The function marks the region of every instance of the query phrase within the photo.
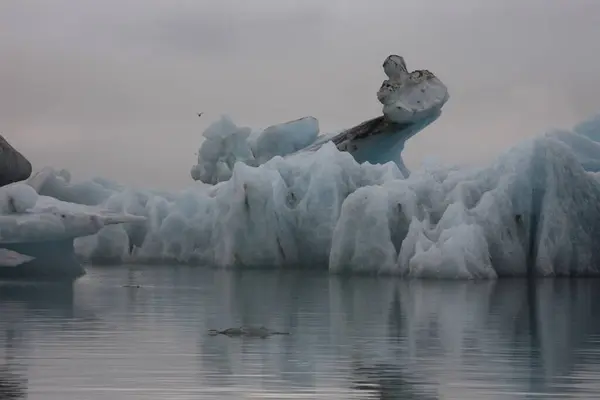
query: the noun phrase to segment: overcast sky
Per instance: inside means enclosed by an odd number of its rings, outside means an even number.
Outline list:
[[[567,127],[600,111],[600,0],[295,0],[52,0],[0,0],[0,132],[39,168],[48,165],[68,169],[79,179],[100,175],[125,183],[160,188],[182,188],[190,181],[189,168],[194,164],[203,129],[225,112],[239,124],[258,128],[307,115],[318,117],[323,132],[349,127],[381,113],[375,94],[384,78],[381,63],[391,52],[405,56],[409,69],[430,69],[448,85],[451,97],[440,120],[408,142],[404,158],[410,167],[417,167],[427,156],[448,163],[482,163],[522,140],[553,127]],[[195,114],[200,111],[206,112],[200,120]]]

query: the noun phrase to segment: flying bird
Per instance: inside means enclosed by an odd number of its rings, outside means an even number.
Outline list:
[[[203,112],[201,112],[197,114],[199,118],[200,117],[203,115]]]

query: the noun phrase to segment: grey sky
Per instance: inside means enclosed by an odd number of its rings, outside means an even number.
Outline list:
[[[568,127],[600,110],[600,0],[320,0],[213,0],[56,0],[50,1],[4,0],[0,1],[0,55],[0,131],[39,168],[48,165],[71,170],[76,179],[100,175],[125,183],[162,188],[185,187],[204,128],[225,112],[239,124],[258,128],[311,114],[319,119],[323,131],[345,128],[381,113],[375,94],[385,76],[380,65],[390,52],[405,56],[409,69],[426,68],[438,75],[449,87],[451,98],[438,122],[408,142],[405,158],[409,166],[418,166],[426,156],[453,163],[482,163],[526,137],[542,133],[549,127]],[[205,112],[201,120],[195,114]]]

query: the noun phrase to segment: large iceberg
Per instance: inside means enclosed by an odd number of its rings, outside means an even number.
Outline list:
[[[600,145],[575,130],[553,132],[527,141],[509,150],[489,166],[482,168],[433,168],[416,170],[406,177],[395,163],[378,164],[358,163],[350,153],[339,151],[331,141],[312,152],[299,152],[284,158],[277,156],[256,167],[237,162],[230,179],[214,185],[196,183],[185,190],[166,197],[156,192],[117,190],[99,206],[116,213],[146,217],[147,224],[120,225],[104,228],[96,235],[75,240],[80,256],[89,259],[110,255],[110,260],[122,262],[174,262],[224,267],[321,268],[336,272],[380,273],[416,277],[466,279],[537,275],[546,276],[597,275],[600,255],[594,251],[600,244],[600,176],[583,168],[582,161],[590,165],[600,161]],[[57,171],[53,179],[61,179]]]
[[[569,131],[554,131],[514,146],[487,167],[432,167],[408,172],[400,154],[406,140],[439,117],[449,94],[442,82],[427,70],[408,73],[402,58],[390,55],[383,66],[389,78],[377,94],[383,105],[383,115],[339,133],[319,134],[318,121],[311,117],[257,131],[239,127],[226,117],[207,128],[192,177],[197,181],[178,193],[131,189],[102,179],[73,184],[69,172],[46,168],[26,181],[35,191],[20,187],[6,188],[9,197],[19,196],[19,202],[0,200],[2,211],[19,214],[25,227],[46,221],[38,236],[64,237],[65,212],[70,211],[93,224],[70,223],[68,232],[78,232],[74,247],[79,257],[92,262],[166,262],[242,268],[254,267],[327,269],[336,273],[365,273],[427,278],[472,279],[491,279],[504,276],[572,276],[599,275],[600,258],[600,191],[600,118],[591,119]],[[20,223],[3,223],[0,216],[0,234],[7,231],[13,237],[36,234],[36,229],[24,229]]]

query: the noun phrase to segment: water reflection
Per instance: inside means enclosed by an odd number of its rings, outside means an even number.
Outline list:
[[[134,267],[130,268],[94,268],[72,288],[0,288],[0,342],[5,350],[0,360],[10,379],[0,373],[0,382],[21,382],[18,387],[28,388],[28,399],[191,398],[240,398],[240,393],[253,393],[256,397],[317,398],[438,399],[541,398],[549,394],[573,398],[591,398],[600,388],[596,383],[600,374],[600,280],[543,280],[531,285],[521,279],[492,282],[442,282],[330,276],[303,272],[234,272],[172,267]],[[208,328],[220,329],[243,324],[260,325],[293,334],[264,340],[207,336]]]
[[[25,398],[26,396],[27,379],[22,367],[19,363],[20,356],[18,352],[20,336],[19,335],[19,330],[8,325],[0,335],[4,335],[4,339],[0,342],[4,342],[3,351],[3,360],[0,364],[0,399],[5,399],[9,400]],[[3,315],[3,319],[9,316]]]
[[[27,365],[25,361],[29,357],[28,346],[31,340],[27,336],[28,330],[26,326],[29,317],[34,316],[42,310],[49,315],[61,321],[72,316],[73,297],[73,289],[72,284],[44,284],[10,283],[0,282],[0,344],[2,344],[2,352],[0,352],[0,399],[23,399],[27,397]]]
[[[436,388],[428,387],[423,381],[416,378],[408,371],[396,365],[390,364],[383,364],[365,365],[361,362],[357,362],[353,364],[354,384],[354,388],[365,392],[365,394],[372,398],[382,399],[396,399],[400,400],[409,399],[434,400],[439,399]]]
[[[0,399],[7,400],[26,399],[26,381],[24,377],[11,372],[9,367],[0,365]]]

